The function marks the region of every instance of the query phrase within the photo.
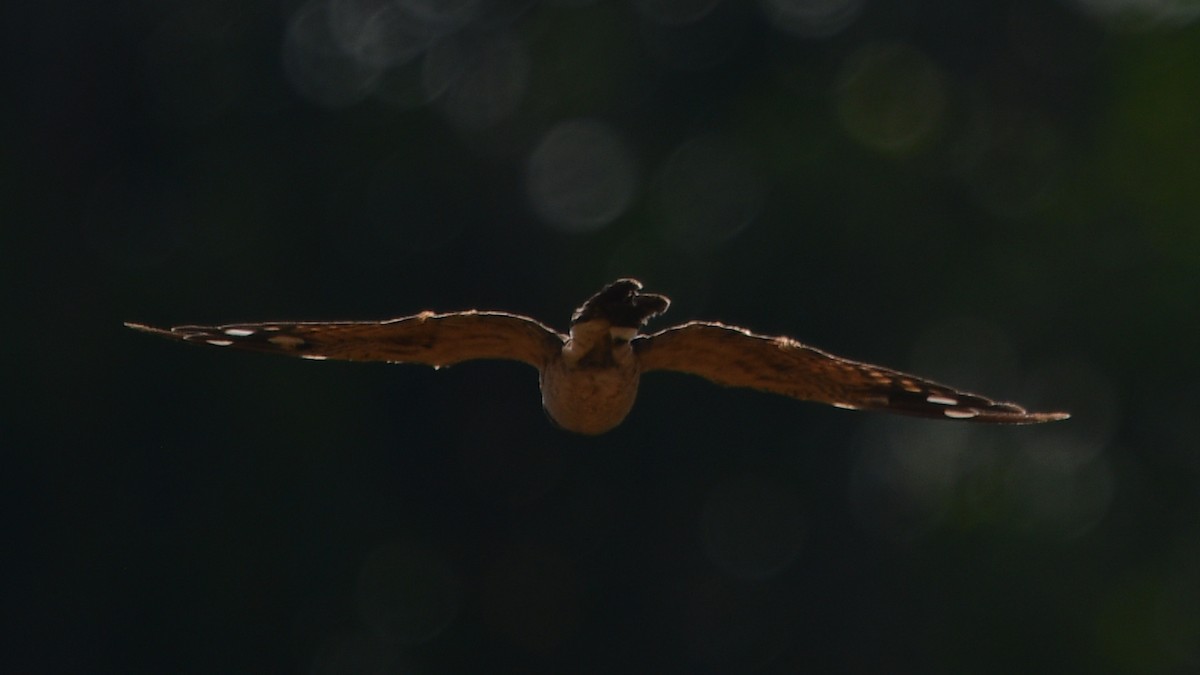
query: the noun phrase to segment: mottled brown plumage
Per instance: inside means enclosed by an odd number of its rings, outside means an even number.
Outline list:
[[[662,370],[688,372],[725,386],[752,388],[804,400],[824,403],[847,409],[871,409],[933,418],[966,419],[978,422],[1026,424],[1064,419],[1067,413],[1031,413],[1012,403],[997,402],[891,369],[838,357],[787,338],[756,335],[746,330],[717,323],[691,322],[633,341],[643,372]]]
[[[542,369],[567,338],[540,323],[526,317],[500,312],[466,311],[441,314],[425,312],[412,316],[382,321],[330,322],[274,322],[229,324],[217,326],[186,325],[163,329],[132,323],[125,324],[130,328],[192,343],[234,347],[241,350],[285,354],[318,360],[379,361],[394,363],[413,363],[441,367],[477,359],[518,360]]]
[[[469,311],[440,314],[425,312],[412,316],[377,322],[276,322],[174,327],[168,330],[128,322],[130,328],[192,343],[308,358],[424,364],[439,367],[475,359],[505,359],[525,362],[539,370],[544,409],[560,427],[580,433],[599,435],[623,421],[635,401],[641,373],[662,370],[690,373],[727,386],[751,388],[848,409],[869,409],[933,418],[995,423],[1026,424],[1066,419],[1067,412],[1031,413],[1012,403],[998,402],[894,370],[841,358],[784,337],[768,337],[718,323],[691,322],[650,335],[637,334],[647,320],[667,310],[670,301],[664,296],[639,292],[643,286],[637,280],[621,279],[604,287],[574,312],[569,336],[560,333],[528,317],[500,312]]]

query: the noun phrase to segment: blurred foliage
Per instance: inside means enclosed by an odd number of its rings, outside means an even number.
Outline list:
[[[0,278],[5,282],[7,372],[2,399],[11,560],[8,671],[376,672],[1186,672],[1200,668],[1200,312],[1200,11],[1184,0],[889,2],[590,0],[319,0],[12,4],[3,8],[5,101],[0,107]],[[668,321],[717,318],[1040,407],[1072,410],[1069,423],[1006,430],[846,413],[669,375],[648,377],[628,422],[600,439],[555,431],[540,413],[534,374],[515,364],[477,363],[446,370],[304,362],[186,349],[125,332],[123,319],[162,324],[276,319],[375,318],[479,306],[528,313],[563,329],[575,304],[615,276],[636,276],[675,300]]]

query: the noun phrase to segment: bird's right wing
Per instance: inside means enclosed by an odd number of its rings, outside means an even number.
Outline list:
[[[633,340],[643,371],[666,370],[695,374],[725,386],[746,387],[849,409],[868,409],[940,419],[958,419],[979,422],[1026,424],[1063,419],[1069,416],[1065,412],[1032,413],[1013,403],[998,402],[898,371],[835,356],[784,337],[769,337],[717,323],[692,322]]]
[[[560,350],[566,337],[528,317],[500,312],[465,311],[442,314],[430,312],[384,321],[334,322],[279,322],[245,323],[210,326],[187,325],[164,329],[133,323],[125,324],[130,328],[186,342],[242,350],[290,355],[316,360],[378,361],[446,366],[473,359],[501,359],[522,361],[540,369]]]

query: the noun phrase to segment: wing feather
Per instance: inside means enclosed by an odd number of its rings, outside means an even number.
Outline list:
[[[871,409],[924,417],[998,423],[1025,424],[1064,419],[1070,415],[1061,412],[1039,413],[1027,411],[1016,404],[996,401],[891,369],[841,358],[784,337],[761,336],[742,329],[717,323],[692,322],[633,340],[643,371],[664,370],[692,373],[724,386],[746,387],[849,409]]]
[[[565,336],[528,317],[500,312],[467,311],[442,314],[429,312],[385,321],[331,322],[279,322],[243,323],[214,326],[185,325],[164,329],[133,323],[125,323],[130,328],[186,342],[257,352],[283,354],[318,360],[376,361],[447,366],[473,359],[496,359],[521,361],[541,369],[563,345]]]

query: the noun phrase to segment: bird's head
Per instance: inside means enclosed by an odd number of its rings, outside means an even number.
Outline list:
[[[577,324],[595,321],[605,321],[610,327],[640,329],[652,317],[662,314],[669,308],[670,300],[664,295],[639,292],[643,286],[641,282],[630,278],[622,278],[608,284],[590,298],[573,313],[571,324],[573,328]]]

